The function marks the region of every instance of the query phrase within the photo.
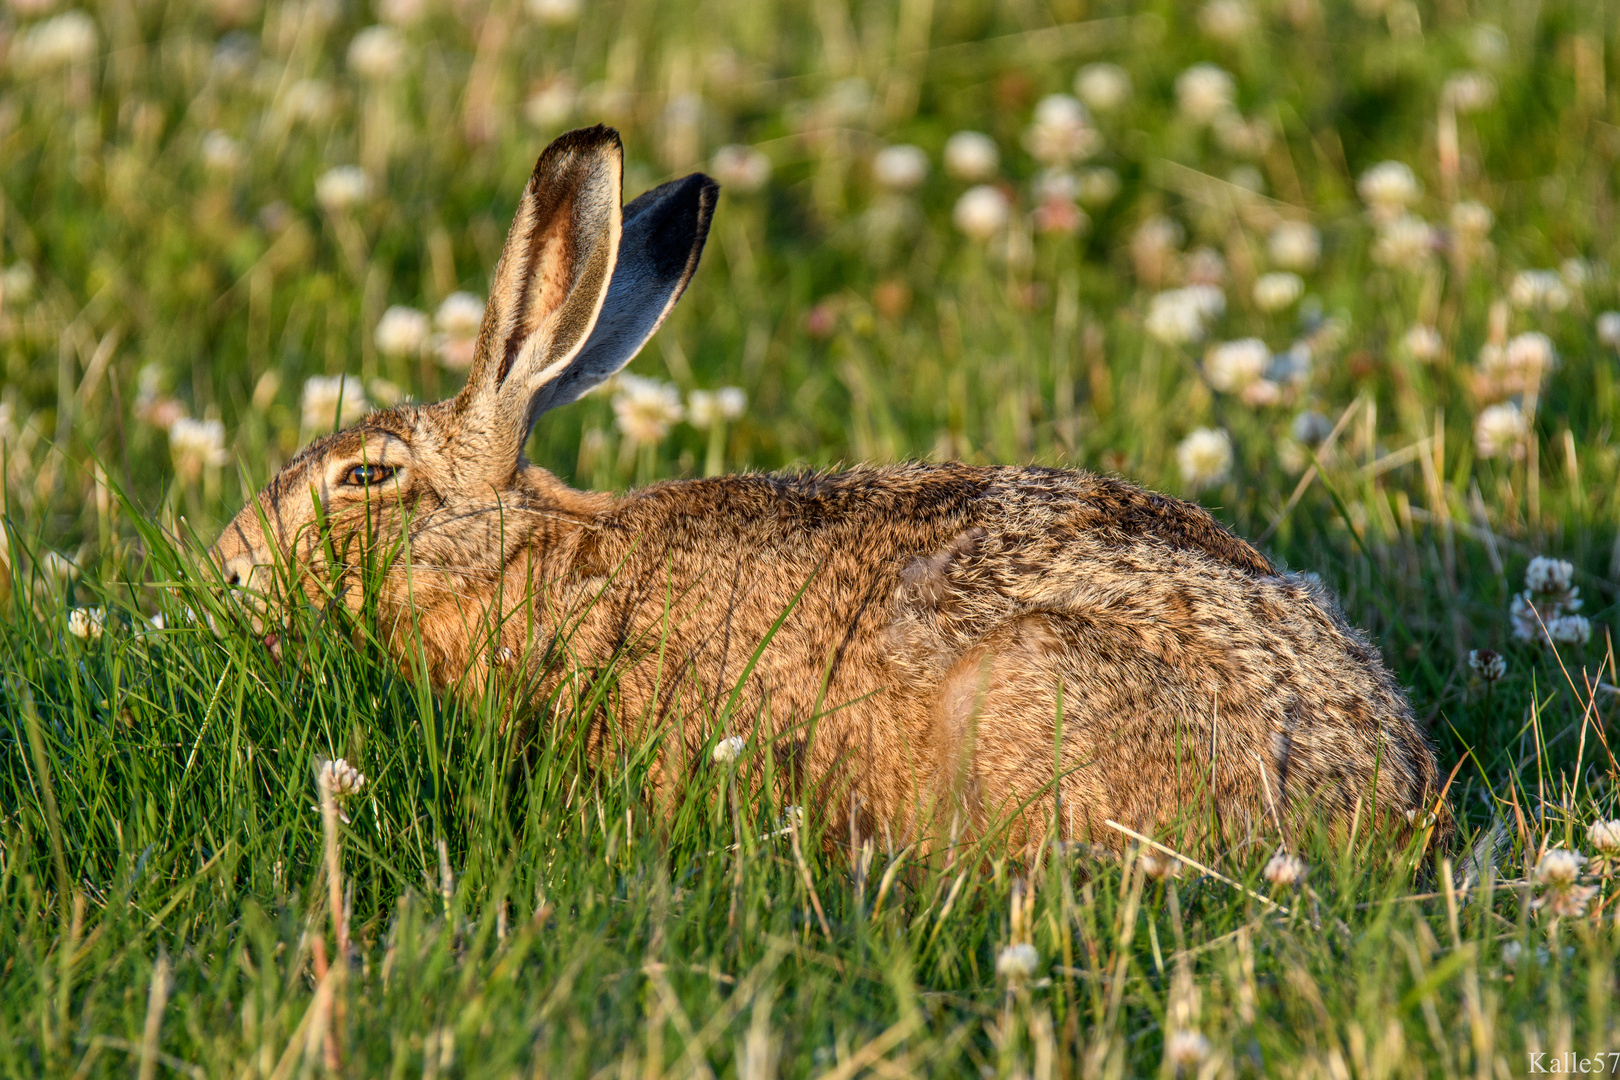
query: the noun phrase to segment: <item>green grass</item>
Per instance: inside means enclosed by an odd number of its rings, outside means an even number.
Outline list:
[[[381,17],[371,4],[95,3],[95,47],[61,68],[33,58],[50,12],[0,11],[0,460],[5,514],[0,619],[0,1066],[3,1075],[446,1076],[1172,1075],[1166,1046],[1208,1047],[1187,1075],[1518,1076],[1537,1052],[1593,1055],[1620,1047],[1614,879],[1602,879],[1584,917],[1535,910],[1534,864],[1554,845],[1593,853],[1587,826],[1620,816],[1611,631],[1620,594],[1620,356],[1598,336],[1597,313],[1617,306],[1620,9],[1610,2],[1374,4],[1255,0],[1252,25],[1222,39],[1193,5],[1127,2],[788,4],[603,3],[552,26],[515,3],[427,5],[396,75],[364,80],[345,60],[353,34]],[[364,621],[309,620],[279,662],[227,619],[188,555],[320,425],[299,416],[305,378],[345,373],[428,400],[454,392],[459,378],[432,354],[385,355],[372,331],[391,304],[431,311],[453,290],[484,292],[516,194],[541,144],[565,127],[600,119],[624,132],[630,194],[742,142],[774,165],[761,191],[726,190],[693,288],[632,370],[690,390],[742,386],[748,411],[722,431],[679,424],[656,446],[626,443],[604,393],[542,419],[529,456],[577,485],[604,488],[725,469],[927,457],[1065,464],[1114,472],[1203,502],[1289,567],[1320,573],[1395,668],[1449,771],[1458,842],[1424,854],[1362,828],[1351,841],[1300,840],[1310,873],[1297,891],[1263,881],[1278,834],[1250,837],[1172,883],[1144,876],[1140,862],[1059,846],[1017,863],[991,842],[950,852],[848,851],[837,815],[810,815],[799,838],[752,754],[696,775],[675,806],[655,811],[641,791],[657,745],[608,762],[587,755],[577,711],[534,702],[508,725],[506,701],[435,696],[379,652]],[[1023,142],[1036,102],[1100,59],[1130,72],[1130,101],[1093,119],[1104,145],[1077,169],[1111,168],[1120,188],[1077,236],[1035,229],[1037,163]],[[1571,560],[1593,637],[1559,652],[1512,638],[1508,609],[1535,554]],[[941,167],[944,140],[964,128],[995,138],[1013,225],[985,244],[961,235],[951,213],[968,184]],[[1389,264],[1356,183],[1369,167],[1391,158],[1411,165],[1424,190],[1409,209],[1441,230],[1431,254]],[[1311,369],[1267,405],[1216,388],[1205,345],[1254,336],[1277,352],[1308,339]],[[1165,344],[1145,332],[1153,295],[1183,280],[1216,251],[1227,305],[1202,344]],[[1201,60],[1232,72],[1239,115],[1270,138],[1245,148],[1177,112],[1176,76]],[[1298,302],[1264,311],[1251,292],[1280,219],[1310,221],[1322,242]],[[1549,336],[1560,361],[1540,382],[1506,391],[1482,383],[1484,347],[1532,330]],[[1177,446],[1196,427],[1224,428],[1235,450],[1230,472],[1203,485],[1178,469]],[[314,775],[333,756],[368,775],[327,848]],[[159,423],[177,413],[223,422],[225,464],[187,460]],[[881,191],[872,155],[895,142],[923,146],[932,168],[914,192]],[[1510,398],[1528,422],[1507,453],[1486,457],[1475,434],[1483,410]],[[346,210],[319,206],[316,178],[349,163],[366,168],[373,194]],[[1447,125],[1445,82],[1465,69],[1490,75],[1495,100]],[[1516,274],[1567,262],[1563,305],[1514,303]],[[1500,829],[1495,866],[1466,891],[1446,884],[1490,830]],[[525,100],[564,79],[579,92],[568,115],[527,120]],[[1484,245],[1466,246],[1449,223],[1462,201],[1494,212]],[[1306,449],[1291,432],[1305,409],[1344,423],[1333,441]],[[1037,950],[1030,978],[997,973],[997,957],[1016,940]],[[1487,686],[1466,661],[1480,647],[1505,653],[1507,677]],[[1162,214],[1182,235],[1156,262],[1139,241]],[[288,104],[318,84],[332,93],[320,116],[294,118]],[[1437,330],[1439,355],[1420,360],[1403,340],[1418,323]],[[235,165],[204,163],[207,135],[234,139]],[[105,608],[105,633],[70,632],[78,607]]]

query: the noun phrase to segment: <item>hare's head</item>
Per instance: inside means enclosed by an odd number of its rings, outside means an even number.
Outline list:
[[[444,589],[464,597],[495,577],[509,558],[591,502],[524,460],[523,447],[539,414],[574,400],[627,365],[668,314],[697,266],[719,187],[700,173],[667,183],[621,207],[622,147],[616,131],[599,126],[564,134],[544,150],[524,191],[495,274],[467,384],[454,399],[378,412],[305,448],[229,523],[212,553],[226,580],[257,603],[274,602],[283,583],[302,591],[321,606],[334,599],[357,603],[356,572],[368,559],[386,565],[384,593]]]

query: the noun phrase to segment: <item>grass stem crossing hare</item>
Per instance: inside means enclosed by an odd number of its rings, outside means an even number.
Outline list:
[[[620,496],[574,490],[522,456],[534,422],[624,368],[663,321],[696,270],[719,189],[702,174],[672,181],[621,207],[622,149],[616,132],[599,126],[563,135],[543,152],[525,189],[496,271],[467,385],[454,399],[381,411],[304,449],[224,530],[214,554],[228,582],[261,597],[273,594],[278,563],[309,579],[358,575],[363,552],[391,544],[399,551],[376,605],[380,633],[404,664],[421,655],[436,685],[482,687],[495,668],[513,666],[544,694],[578,670],[617,670],[602,730],[630,739],[665,733],[653,783],[671,793],[719,733],[712,727],[749,665],[730,723],[759,717],[756,746],[801,800],[840,820],[850,806],[864,835],[977,835],[1003,822],[1014,846],[1049,835],[1119,845],[1108,818],[1151,833],[1207,799],[1228,840],[1290,813],[1397,828],[1440,808],[1435,761],[1399,688],[1373,648],[1311,579],[1282,572],[1197,506],[1084,471],[913,463],[829,473],[753,474],[661,483]]]

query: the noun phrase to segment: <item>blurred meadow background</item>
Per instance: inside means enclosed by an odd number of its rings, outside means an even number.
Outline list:
[[[8,0],[0,10],[0,670],[0,1073],[9,1076],[829,1076],[1515,1076],[1620,1048],[1614,877],[1620,852],[1612,633],[1620,590],[1620,233],[1620,5],[1611,0],[1213,0],[1183,3],[1100,0],[712,0]],[[672,818],[653,815],[638,791],[649,760],[587,761],[578,717],[559,716],[537,741],[500,726],[498,701],[438,700],[383,659],[363,628],[311,623],[304,652],[278,665],[246,634],[199,625],[218,605],[187,559],[304,442],[373,408],[458,389],[510,214],[540,147],[563,130],[600,121],[624,135],[627,195],[697,168],[724,185],[704,261],[683,303],[624,376],[538,424],[529,456],[574,484],[603,489],[715,472],[923,458],[1084,466],[1197,500],[1289,567],[1323,575],[1400,675],[1452,781],[1457,841],[1395,850],[1367,828],[1330,846],[1277,827],[1196,868],[1134,846],[1123,857],[1054,842],[1030,865],[987,845],[933,853],[838,846],[839,823],[735,799],[753,745],[725,743]]]

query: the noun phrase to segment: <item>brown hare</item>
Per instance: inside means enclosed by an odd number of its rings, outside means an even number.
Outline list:
[[[622,147],[615,131],[598,127],[565,134],[544,150],[525,189],[495,274],[467,385],[453,400],[381,411],[304,449],[227,527],[213,554],[227,581],[263,598],[284,564],[317,601],[355,603],[353,584],[366,552],[394,551],[377,604],[381,634],[407,670],[423,659],[436,686],[481,689],[504,668],[533,695],[570,691],[611,665],[618,673],[595,730],[599,749],[663,734],[654,784],[667,797],[720,735],[743,735],[773,762],[786,799],[819,808],[837,827],[892,840],[974,836],[1004,822],[1013,846],[1055,836],[1120,846],[1109,818],[1145,832],[1181,821],[1176,840],[1194,846],[1229,842],[1295,814],[1344,826],[1400,828],[1441,808],[1434,758],[1381,658],[1310,578],[1284,573],[1196,506],[1084,471],[911,463],[831,473],[755,474],[657,484],[622,496],[573,490],[522,455],[539,415],[572,401],[625,366],[666,317],[698,265],[719,188],[700,173],[663,185],[621,207]]]

